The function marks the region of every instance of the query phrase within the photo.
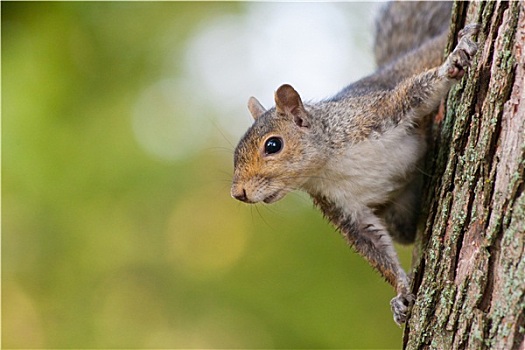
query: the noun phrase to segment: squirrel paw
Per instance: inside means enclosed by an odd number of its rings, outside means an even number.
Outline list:
[[[460,31],[458,36],[459,40],[458,44],[454,50],[449,56],[443,66],[444,73],[447,78],[459,80],[464,76],[466,67],[470,66],[473,57],[476,53],[478,49],[478,45],[471,39],[480,31],[480,24],[471,24],[466,26]]]
[[[394,298],[392,299],[390,303],[393,314],[394,320],[398,325],[405,323],[407,318],[407,315],[411,308],[414,303],[415,298],[413,294],[399,294]]]

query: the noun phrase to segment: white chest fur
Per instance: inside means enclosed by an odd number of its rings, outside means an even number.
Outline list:
[[[421,134],[408,131],[401,125],[375,138],[371,138],[353,145],[341,151],[339,155],[328,160],[324,168],[319,169],[319,173],[308,182],[305,189],[310,193],[322,195],[330,199],[337,205],[348,210],[379,205],[387,202],[413,178],[414,173],[417,169],[418,162],[424,154],[426,146],[424,138]]]

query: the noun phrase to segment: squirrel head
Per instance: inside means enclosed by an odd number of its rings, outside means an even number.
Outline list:
[[[252,96],[248,102],[248,108],[255,121],[240,141],[235,151],[234,158],[234,173],[231,194],[234,198],[249,203],[255,203],[260,202],[271,203],[283,198],[285,194],[292,190],[300,188],[309,178],[309,170],[318,169],[314,165],[318,163],[319,153],[315,141],[315,133],[311,126],[311,116],[306,110],[299,95],[292,86],[286,84],[281,86],[275,93],[275,108],[267,110]]]

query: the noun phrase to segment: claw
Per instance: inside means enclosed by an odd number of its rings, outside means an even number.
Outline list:
[[[478,34],[481,28],[481,24],[477,23],[473,23],[473,24],[466,25],[458,34],[458,38],[460,39],[465,36],[468,35],[474,35]]]
[[[399,294],[394,298],[390,301],[391,309],[393,313],[394,320],[399,326],[406,322],[407,316],[412,307],[414,303],[415,298],[413,294]]]
[[[463,77],[465,73],[465,69],[471,66],[472,60],[478,49],[477,44],[472,40],[472,36],[476,35],[480,31],[481,25],[477,23],[473,24],[470,24],[464,27],[458,34],[459,40],[458,44],[444,64],[442,72],[449,78],[457,80]]]

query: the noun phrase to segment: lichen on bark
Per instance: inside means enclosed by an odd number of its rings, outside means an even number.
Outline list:
[[[404,348],[412,349],[525,349],[525,198],[524,185],[525,151],[525,14],[523,2],[458,2],[454,5],[448,49],[448,53],[454,47],[459,30],[467,23],[478,22],[483,26],[479,35],[480,49],[467,76],[453,88],[446,102],[445,120],[434,125],[432,145],[425,172],[433,175],[427,179],[426,194],[427,209],[423,232],[419,240],[419,257],[415,264],[413,290],[416,295],[416,301],[405,329]]]

